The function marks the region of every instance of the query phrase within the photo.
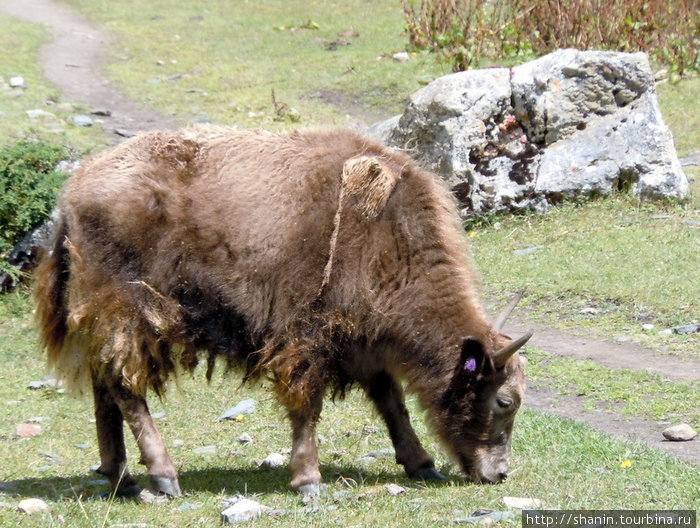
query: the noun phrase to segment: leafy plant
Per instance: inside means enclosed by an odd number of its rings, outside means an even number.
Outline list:
[[[65,178],[65,174],[55,170],[57,162],[68,157],[67,149],[59,145],[24,140],[12,145],[0,148],[0,257],[0,269],[7,268],[5,258],[12,247],[19,242],[24,234],[48,217]]]

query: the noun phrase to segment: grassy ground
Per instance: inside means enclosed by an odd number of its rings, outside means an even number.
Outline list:
[[[98,498],[108,487],[87,470],[98,461],[90,403],[48,390],[29,391],[26,383],[44,376],[25,296],[10,295],[0,298],[0,526],[139,526],[196,526],[217,524],[220,499],[239,493],[256,494],[263,504],[280,511],[279,526],[442,525],[480,508],[504,509],[503,496],[532,496],[551,508],[700,508],[698,470],[639,445],[618,442],[576,423],[535,413],[523,413],[515,430],[512,478],[502,486],[474,486],[462,483],[448,467],[451,478],[445,486],[418,486],[406,480],[390,456],[364,467],[356,461],[362,454],[391,446],[383,427],[357,394],[341,404],[327,406],[321,427],[323,475],[338,498],[325,500],[321,508],[303,507],[287,487],[287,470],[259,470],[256,462],[271,452],[289,448],[287,423],[264,388],[238,388],[238,379],[216,380],[207,388],[200,373],[171,393],[166,404],[154,403],[153,412],[166,412],[159,425],[169,445],[176,439],[185,443],[170,450],[182,473],[182,486],[190,495],[158,507]],[[407,64],[389,58],[405,46],[398,1],[315,2],[277,1],[235,3],[213,0],[195,3],[69,0],[71,4],[122,38],[108,72],[129,94],[188,121],[205,120],[240,126],[280,128],[320,124],[346,124],[349,111],[368,121],[398,112],[404,99],[428,78],[448,72],[425,55],[413,56]],[[636,341],[671,354],[699,355],[698,336],[659,335],[660,330],[699,320],[700,284],[693,270],[698,255],[700,192],[687,205],[639,204],[625,197],[561,207],[547,214],[493,218],[469,228],[475,258],[483,274],[486,296],[499,300],[514,290],[526,289],[525,311],[530,317],[575,330]],[[558,361],[535,351],[528,371],[532,379],[591,396],[591,406],[602,400],[623,404],[625,412],[648,418],[682,418],[698,426],[697,384],[678,384],[606,370],[583,362]],[[17,51],[0,55],[0,73],[7,81],[11,75],[24,75],[31,87],[18,98],[0,96],[3,141],[44,132],[53,125],[37,124],[26,117],[25,109],[43,108],[59,114],[60,95],[42,80],[33,56],[46,33],[36,26],[0,17],[0,47]],[[700,98],[700,78],[658,88],[664,116],[674,132],[681,156],[700,148],[697,103]],[[213,423],[221,412],[246,396],[258,400],[257,414],[241,422]],[[105,141],[95,130],[75,130],[59,125],[65,131],[47,132],[82,148],[98,147]],[[38,495],[49,501],[53,513],[25,519],[13,510],[18,498]],[[12,434],[17,423],[43,416],[41,436],[21,440]],[[431,453],[441,453],[420,419],[415,426]],[[402,484],[409,492],[392,498],[385,490],[386,483]],[[214,444],[218,449],[213,457],[195,455],[194,448]],[[516,257],[512,250],[541,245],[534,254]],[[129,438],[133,472],[139,474],[133,441]],[[245,431],[254,439],[248,446],[234,440]],[[360,36],[338,36],[352,27]],[[271,524],[268,517],[251,525]],[[439,467],[448,462],[439,455]]]
[[[82,151],[103,147],[107,144],[106,138],[94,130],[81,129],[68,124],[67,120],[78,110],[63,105],[61,94],[43,78],[36,59],[39,47],[49,37],[47,31],[41,26],[0,15],[0,49],[13,51],[9,53],[0,53],[0,121],[2,125],[0,136],[0,143],[5,144],[26,138],[35,138],[60,142],[70,146],[72,150]],[[26,83],[26,89],[11,89],[9,85],[10,78],[22,76]],[[49,113],[38,117],[30,117],[26,111],[39,110]]]
[[[445,484],[424,486],[408,480],[389,454],[368,464],[358,460],[367,453],[392,448],[385,428],[358,393],[353,393],[346,402],[327,403],[320,426],[322,471],[330,491],[319,505],[303,506],[287,486],[287,470],[260,469],[257,463],[271,452],[285,452],[290,446],[288,425],[266,387],[240,387],[238,378],[215,375],[211,386],[206,386],[202,369],[179,382],[164,402],[152,401],[152,412],[165,414],[157,421],[179,469],[185,496],[162,505],[147,505],[119,500],[112,502],[104,495],[108,490],[106,483],[88,469],[99,461],[89,398],[78,399],[50,389],[30,390],[25,386],[44,375],[25,298],[7,295],[0,300],[0,364],[13,366],[0,370],[0,459],[4,460],[0,477],[0,526],[142,526],[155,527],[216,525],[222,499],[241,493],[252,497],[273,510],[274,526],[408,526],[412,525],[443,526],[480,508],[508,510],[503,501],[505,496],[537,498],[548,508],[699,508],[700,473],[692,466],[662,455],[640,444],[615,441],[580,424],[532,412],[521,413],[513,442],[513,474],[503,486],[478,486],[464,483],[444,456],[423,423],[413,401],[409,398],[416,430],[449,479]],[[257,401],[256,412],[240,421],[214,422],[221,413],[241,399],[251,397]],[[50,503],[51,513],[28,518],[13,510],[19,499],[38,496]],[[16,424],[35,418],[43,429],[39,436],[21,439],[12,434]],[[143,468],[136,465],[137,451],[132,437],[127,438],[132,471],[146,484]],[[385,485],[394,483],[406,488],[406,494],[390,496]],[[215,445],[215,455],[197,455],[194,449]],[[242,444],[236,439],[245,432],[252,437],[251,444]],[[267,515],[249,526],[268,526],[271,521]],[[520,525],[519,518],[503,525]]]

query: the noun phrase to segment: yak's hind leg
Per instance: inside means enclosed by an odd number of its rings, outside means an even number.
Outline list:
[[[131,496],[136,495],[141,491],[135,479],[129,474],[124,440],[123,421],[123,416],[119,407],[112,396],[108,388],[93,375],[93,389],[97,434],[101,463],[97,472],[108,478],[113,488],[118,496]]]
[[[145,398],[134,393],[126,388],[117,379],[109,379],[105,383],[121,414],[129,426],[135,438],[141,454],[141,462],[146,465],[152,486],[157,491],[175,497],[181,495],[177,472],[171,460],[161,436],[150,414]],[[98,425],[98,434],[101,429]]]
[[[367,394],[371,398],[386,424],[395,449],[396,462],[403,465],[408,476],[415,479],[436,480],[444,480],[444,476],[435,469],[433,459],[422,446],[410,423],[409,414],[404,403],[403,390],[390,374],[386,372],[380,372],[362,384]]]

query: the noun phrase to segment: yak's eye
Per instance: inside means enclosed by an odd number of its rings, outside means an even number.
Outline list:
[[[509,398],[500,397],[496,399],[498,406],[503,409],[507,409],[513,405],[513,400]]]

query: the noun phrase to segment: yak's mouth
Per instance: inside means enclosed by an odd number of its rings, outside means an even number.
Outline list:
[[[491,468],[487,471],[482,470],[477,467],[480,464],[476,464],[470,459],[464,455],[459,455],[459,462],[465,476],[468,480],[476,484],[498,484],[504,482],[507,478],[507,470],[504,469],[500,470],[495,468]]]

